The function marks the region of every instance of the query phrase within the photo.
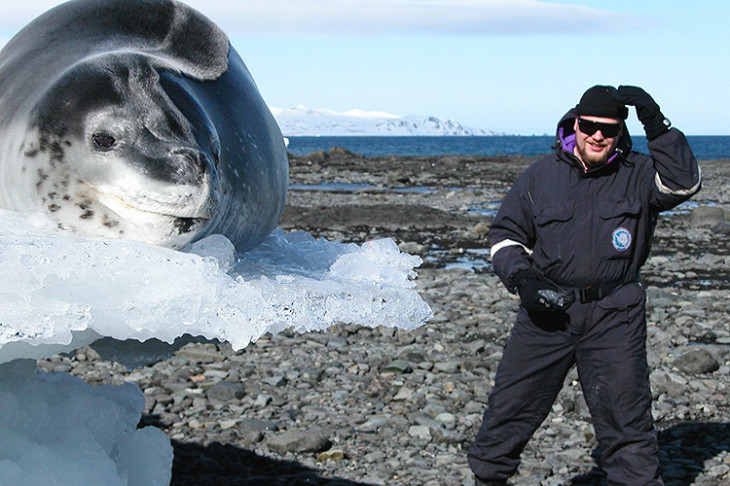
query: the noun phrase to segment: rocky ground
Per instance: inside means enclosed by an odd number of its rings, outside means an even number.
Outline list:
[[[69,356],[54,356],[39,363],[43,368],[68,371],[92,383],[137,382],[147,398],[143,422],[164,429],[175,445],[172,485],[390,485],[457,486],[474,484],[464,454],[480,423],[499,359],[518,305],[490,270],[485,256],[487,228],[495,208],[516,176],[534,159],[517,157],[388,157],[367,159],[335,148],[329,152],[291,158],[291,193],[281,225],[286,229],[299,229],[332,239],[360,242],[378,237],[392,237],[406,252],[419,254],[426,260],[417,277],[418,289],[431,306],[436,318],[414,332],[340,324],[325,332],[268,336],[236,353],[226,343],[194,342],[186,345],[164,360],[132,370],[103,356],[103,346],[81,349]],[[661,458],[667,485],[730,485],[730,330],[729,315],[730,191],[727,184],[730,160],[701,162],[705,184],[696,202],[660,219],[653,253],[645,268],[644,279],[648,287],[649,356],[655,415],[660,433]],[[515,485],[601,485],[602,474],[595,461],[597,444],[577,378],[572,372],[549,417],[528,446]]]

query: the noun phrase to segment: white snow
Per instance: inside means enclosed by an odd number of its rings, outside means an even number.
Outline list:
[[[401,116],[379,111],[368,111],[360,109],[352,109],[345,112],[341,113],[342,116],[367,119],[381,119],[379,118],[388,119],[397,119],[401,118]]]
[[[266,333],[291,328],[298,331],[324,329],[337,322],[416,328],[432,316],[431,310],[415,290],[414,270],[421,258],[402,253],[390,238],[357,245],[317,240],[307,233],[275,231],[264,243],[249,253],[237,254],[229,240],[216,234],[181,252],[127,240],[81,238],[57,231],[44,218],[0,210],[0,364],[0,406],[0,484],[82,484],[109,485],[168,484],[171,467],[171,450],[166,436],[153,428],[134,432],[142,410],[142,395],[133,384],[122,387],[90,387],[67,375],[36,372],[34,362],[18,358],[39,358],[89,344],[103,335],[121,340],[158,338],[168,343],[185,334],[217,338],[239,349]]]
[[[315,109],[301,105],[291,108],[270,108],[284,136],[476,136],[501,135],[490,130],[467,127],[456,121],[432,116],[401,116],[384,112],[356,109],[340,112],[328,109]]]

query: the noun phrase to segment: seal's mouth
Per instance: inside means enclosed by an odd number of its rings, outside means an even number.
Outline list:
[[[174,208],[169,209],[156,207],[151,210],[134,206],[114,195],[99,193],[98,202],[114,215],[119,222],[119,227],[124,229],[124,237],[173,248],[181,248],[195,237],[205,226],[209,221],[211,212],[207,207],[199,208],[190,216]]]
[[[211,189],[207,181],[199,186],[164,184],[152,187],[131,179],[125,184],[104,184],[94,185],[84,182],[87,189],[84,197],[90,202],[93,209],[94,219],[104,225],[96,224],[90,232],[97,236],[106,236],[121,237],[173,248],[182,248],[205,229],[215,214],[217,191]],[[82,224],[88,226],[90,219],[86,219]],[[73,226],[79,222],[74,221],[68,225]]]
[[[146,198],[142,201],[142,204],[132,203],[117,195],[103,192],[99,192],[98,202],[122,217],[129,216],[136,214],[144,214],[166,218],[174,219],[176,225],[184,226],[193,224],[200,221],[206,221],[210,219],[213,204],[209,199],[203,204],[185,204],[184,202],[172,205],[155,201],[150,198]],[[187,199],[191,200],[194,198],[190,197]]]
[[[194,218],[176,218],[173,225],[178,234],[184,234],[192,232],[200,225],[208,219]]]

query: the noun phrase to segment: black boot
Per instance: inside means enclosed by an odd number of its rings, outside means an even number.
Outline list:
[[[475,486],[506,486],[506,481],[483,480],[477,477],[475,477]]]

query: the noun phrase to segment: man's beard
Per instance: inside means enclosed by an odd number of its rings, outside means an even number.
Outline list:
[[[599,153],[591,152],[585,148],[589,145],[587,141],[582,146],[576,145],[576,149],[581,159],[587,168],[591,168],[602,165],[606,164],[611,155],[612,152],[608,150]],[[606,147],[610,147],[607,144]]]

